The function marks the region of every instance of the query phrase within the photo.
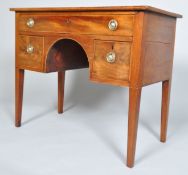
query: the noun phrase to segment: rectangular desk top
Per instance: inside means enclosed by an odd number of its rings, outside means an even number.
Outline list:
[[[12,11],[21,12],[77,12],[75,11],[82,12],[89,12],[112,11],[146,11],[163,14],[169,16],[178,18],[182,18],[182,15],[176,13],[170,12],[153,7],[149,6],[106,6],[102,7],[59,7],[41,8],[13,8],[9,9]]]

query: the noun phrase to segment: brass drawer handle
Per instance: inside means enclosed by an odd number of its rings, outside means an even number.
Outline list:
[[[33,18],[29,18],[27,21],[27,25],[30,29],[31,28],[34,26],[35,22]]]
[[[108,54],[107,52],[106,59],[108,63],[114,63],[116,59],[116,55],[115,52],[109,52]]]
[[[28,54],[32,54],[34,52],[34,48],[33,45],[30,44],[27,46],[27,50],[26,50]]]
[[[108,28],[112,31],[115,31],[116,30],[118,26],[118,22],[114,19],[110,20],[108,24]]]

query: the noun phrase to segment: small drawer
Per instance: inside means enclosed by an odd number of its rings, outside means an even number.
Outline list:
[[[91,78],[96,79],[94,80],[105,82],[109,82],[113,83],[115,79],[116,80],[119,81],[124,81],[128,82],[129,80],[130,59],[131,49],[131,42],[108,41],[102,41],[96,40],[95,43],[95,52],[94,59],[92,63]]]
[[[29,36],[20,35],[19,34],[17,43],[18,43],[17,49],[17,53],[16,66],[19,67],[32,70],[41,71],[43,70],[43,63],[42,65],[43,57],[43,47],[44,49],[43,42],[44,44],[43,39],[44,41],[43,37],[39,37]]]
[[[62,33],[68,33],[87,34],[108,35],[117,35],[132,36],[133,34],[133,30],[134,16],[133,14],[121,15],[86,15],[88,16],[82,15],[72,15],[68,16],[59,14],[42,14],[38,13],[40,14],[20,14],[18,21],[19,31],[22,32],[41,32]]]

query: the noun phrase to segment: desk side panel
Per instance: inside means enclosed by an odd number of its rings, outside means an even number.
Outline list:
[[[151,13],[146,13],[145,16],[145,24],[143,36],[143,49],[144,47],[143,54],[143,73],[142,84],[143,86],[155,83],[161,81],[168,80],[171,78],[172,72],[173,61],[174,49],[175,33],[176,25],[176,18],[174,18],[162,15]]]

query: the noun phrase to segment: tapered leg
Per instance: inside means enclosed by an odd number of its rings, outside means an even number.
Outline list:
[[[15,115],[16,113],[15,120],[15,125],[16,127],[20,127],[21,125],[22,108],[23,97],[23,93],[24,79],[24,71],[25,70],[16,68],[15,81],[16,86],[15,89]]]
[[[130,88],[129,91],[129,108],[128,125],[128,137],[127,154],[127,166],[131,168],[132,167],[134,166],[135,152],[136,148],[137,130],[138,125],[139,111],[140,106],[141,92],[141,88],[139,89],[134,88]]]
[[[165,142],[166,141],[167,131],[168,120],[169,106],[170,98],[171,84],[171,80],[167,80],[162,82],[162,100],[161,115],[161,131],[160,140],[161,142]]]
[[[63,113],[63,109],[64,99],[64,90],[65,76],[65,71],[60,71],[62,72],[58,72],[58,113]]]

